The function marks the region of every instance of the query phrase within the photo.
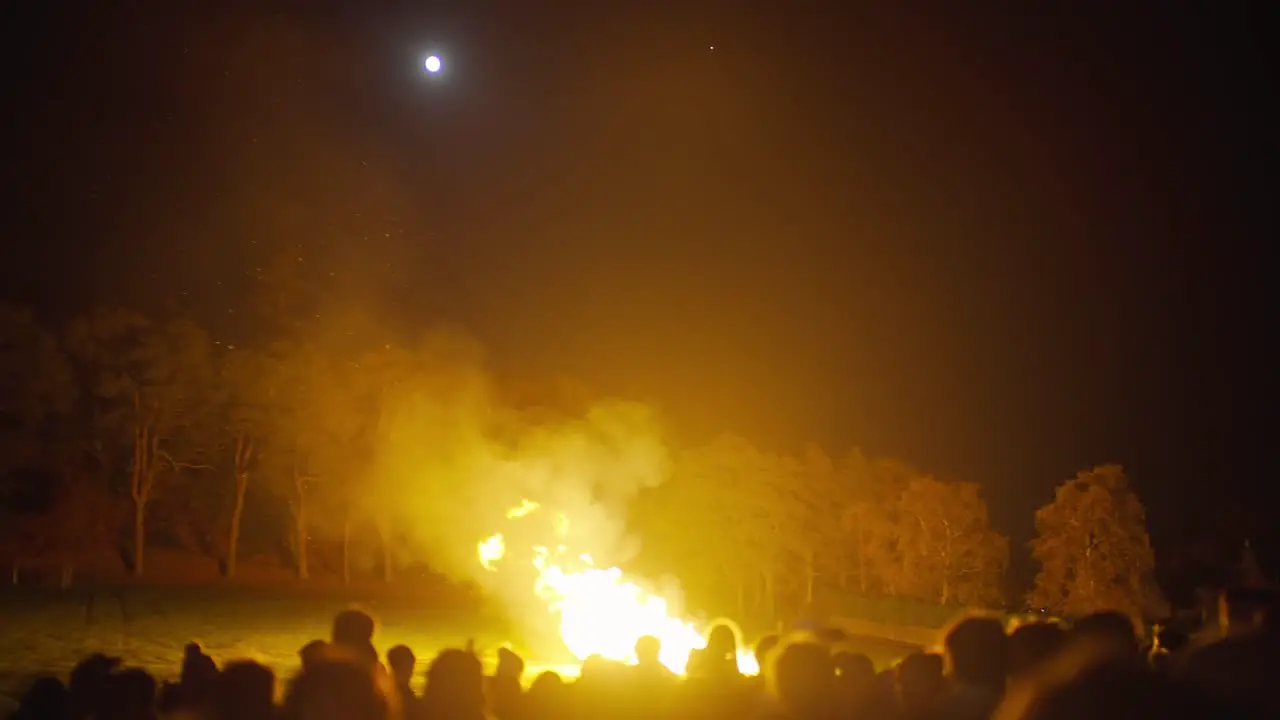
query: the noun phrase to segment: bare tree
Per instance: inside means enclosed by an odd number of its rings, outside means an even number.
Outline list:
[[[1008,563],[1008,539],[991,530],[986,506],[975,483],[944,482],[928,477],[921,477],[912,481],[900,499],[900,543],[913,563],[912,583],[921,598],[942,603],[987,604],[1000,600],[1002,577]]]
[[[128,447],[128,491],[133,507],[133,572],[139,576],[145,571],[146,513],[163,477],[194,469],[206,469],[212,466],[196,459],[203,443],[195,442],[191,430],[202,424],[200,415],[210,410],[209,395],[214,385],[211,341],[201,328],[183,320],[156,326],[138,314],[124,310],[99,310],[75,321],[68,332],[67,345],[83,369],[93,398],[93,420],[101,441]]]

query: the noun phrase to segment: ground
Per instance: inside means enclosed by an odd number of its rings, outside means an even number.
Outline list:
[[[423,666],[440,648],[464,645],[469,638],[490,657],[502,644],[511,644],[528,659],[532,674],[566,660],[521,645],[518,629],[510,628],[500,608],[486,607],[482,600],[458,591],[447,592],[407,578],[405,583],[388,586],[371,582],[355,589],[321,581],[306,584],[277,582],[151,584],[79,584],[66,590],[21,584],[0,589],[0,697],[10,700],[32,676],[48,672],[65,677],[78,660],[95,651],[121,657],[126,664],[145,668],[161,678],[173,678],[178,670],[184,644],[195,639],[220,663],[237,658],[255,659],[272,667],[283,678],[296,670],[298,649],[311,640],[327,636],[331,618],[338,610],[357,604],[370,610],[380,623],[375,641],[382,652],[400,642],[413,648]],[[854,645],[882,667],[915,648],[903,643],[863,636]]]

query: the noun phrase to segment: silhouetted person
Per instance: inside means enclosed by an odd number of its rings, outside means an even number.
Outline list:
[[[500,720],[515,720],[522,716],[522,678],[525,666],[523,658],[507,648],[499,648],[498,653],[498,661],[494,674],[489,680],[489,706],[494,716]]]
[[[778,645],[780,641],[780,637],[776,634],[768,634],[761,638],[757,643],[753,651],[758,667],[763,671],[770,654]]]
[[[1222,636],[1227,637],[1249,634],[1260,630],[1267,624],[1276,604],[1275,594],[1270,589],[1254,587],[1234,587],[1221,594],[1219,601],[1219,629]]]
[[[826,646],[822,642],[801,642],[785,643],[774,662],[771,686],[776,700],[788,720],[807,720],[830,717],[833,713],[833,697],[835,669]]]
[[[329,653],[329,642],[317,639],[311,641],[298,650],[298,654],[302,669],[305,670],[326,659]]]
[[[70,713],[73,720],[81,720],[97,715],[100,709],[107,700],[108,688],[113,671],[120,666],[121,659],[97,653],[83,660],[72,670],[68,686]]]
[[[947,700],[947,688],[944,672],[944,659],[935,653],[922,653],[916,652],[909,655],[900,662],[896,669],[896,690],[903,717],[907,720],[913,720],[935,717]]]
[[[647,635],[639,638],[633,646],[637,661],[634,674],[639,681],[648,685],[665,691],[668,684],[674,682],[678,677],[663,664],[660,658],[661,652],[661,642],[659,638]]]
[[[705,648],[691,653],[687,670],[688,675],[692,678],[715,680],[734,680],[740,677],[737,661],[737,637],[732,627],[725,624],[717,624],[711,628]]]
[[[867,655],[848,651],[837,651],[832,658],[836,675],[834,682],[834,692],[835,702],[841,711],[859,717],[870,715],[877,709],[876,674],[873,663]]]
[[[192,642],[185,646],[178,683],[164,682],[159,695],[159,709],[162,714],[171,714],[179,710],[200,711],[206,707],[219,674],[215,661],[205,653],[198,643]]]
[[[380,691],[367,667],[351,659],[318,660],[300,673],[291,683],[285,703],[285,716],[290,720],[387,720],[391,715],[389,699]]]
[[[212,716],[214,720],[271,720],[275,714],[274,702],[275,674],[270,668],[252,661],[237,661],[228,664],[217,677],[212,700]]]
[[[404,695],[411,696],[415,695],[411,688],[413,673],[416,667],[417,659],[412,649],[402,644],[393,647],[387,651],[386,658],[387,666],[396,688]]]
[[[1140,658],[1141,648],[1133,620],[1126,614],[1116,611],[1100,611],[1082,617],[1072,625],[1069,635],[1073,640],[1079,640],[1103,643],[1116,652],[1132,659]]]
[[[628,670],[627,691],[631,695],[632,717],[652,717],[663,712],[672,699],[672,694],[677,685],[678,677],[661,662],[661,640],[653,636],[643,636],[635,642],[636,665]]]
[[[1280,717],[1280,688],[1276,681],[1276,667],[1280,666],[1280,634],[1274,630],[1274,597],[1267,590],[1247,588],[1224,592],[1220,617],[1224,637],[1195,651],[1187,661],[1183,676],[1202,692],[1218,702],[1227,704],[1241,712],[1261,717]]]
[[[1209,718],[1221,720],[1234,716],[1217,711],[1149,670],[1144,664],[1132,662],[1132,655],[1098,635],[1071,641],[1063,653],[1032,674],[1027,684],[1018,688],[997,716],[997,720],[1128,720],[1138,718]]]
[[[42,676],[33,681],[21,698],[18,708],[11,717],[15,720],[62,720],[68,717],[69,709],[69,692],[59,678],[48,676]]]
[[[565,708],[568,703],[567,687],[559,674],[551,671],[545,671],[536,677],[530,687],[526,697],[525,706],[528,720],[558,720],[565,715]]]
[[[1031,622],[1019,626],[1010,634],[1008,643],[1009,649],[1009,677],[1021,677],[1032,671],[1061,651],[1066,642],[1067,634],[1065,630],[1055,623],[1043,622]]]
[[[185,685],[198,686],[208,686],[215,681],[219,671],[215,662],[210,656],[206,654],[198,643],[190,642],[184,648],[184,653],[180,675],[180,682]]]
[[[144,670],[137,668],[129,668],[111,674],[107,682],[105,699],[98,711],[98,717],[102,720],[152,720],[156,717],[155,713],[158,685],[155,679]]]
[[[1001,700],[1006,680],[1008,651],[1007,640],[1002,624],[993,618],[981,617],[969,617],[962,620],[947,633],[944,643],[951,688],[946,704],[948,717],[964,719],[988,717]]]
[[[374,619],[369,614],[357,609],[348,609],[337,613],[333,621],[331,639],[333,645],[352,653],[354,657],[371,665],[377,665],[379,661],[377,652],[372,640],[376,626]]]
[[[1156,625],[1153,629],[1151,646],[1147,654],[1147,660],[1152,669],[1159,673],[1166,674],[1173,673],[1185,658],[1186,652],[1190,645],[1190,638],[1187,634],[1172,628]]]
[[[427,671],[427,680],[423,695],[424,717],[434,720],[481,720],[485,717],[484,674],[480,661],[471,653],[456,649],[450,649],[442,652],[432,661]]]

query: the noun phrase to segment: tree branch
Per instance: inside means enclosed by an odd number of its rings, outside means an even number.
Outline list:
[[[170,454],[163,450],[156,450],[155,454],[157,458],[167,463],[173,470],[184,469],[204,469],[211,470],[216,468],[213,465],[205,464],[197,464],[181,462],[174,459]]]

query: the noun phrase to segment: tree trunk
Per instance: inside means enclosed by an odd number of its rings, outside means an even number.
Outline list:
[[[392,559],[393,561],[392,542],[391,535],[389,527],[384,524],[380,529],[380,534],[382,554],[382,562],[383,578],[384,582],[389,584],[392,580],[393,570]]]
[[[771,621],[777,619],[777,613],[776,611],[777,605],[774,570],[771,565],[764,573],[764,586],[766,606],[766,610]]]
[[[348,512],[343,525],[342,558],[342,573],[344,586],[350,584],[350,539],[352,520],[350,512]]]
[[[299,579],[305,580],[309,579],[306,491],[307,477],[303,474],[301,438],[297,438],[295,445],[295,451],[293,469],[294,474],[295,502],[294,511],[297,572]]]
[[[867,581],[864,558],[865,556],[865,549],[862,525],[860,520],[857,533],[858,557],[858,566],[859,586],[860,594],[865,595],[867,591]]]
[[[146,508],[149,501],[154,478],[152,463],[155,456],[159,439],[153,435],[149,424],[139,421],[135,428],[134,456],[130,476],[130,493],[134,508],[133,549],[133,575],[139,577],[143,576],[146,536]],[[135,393],[135,412],[141,414],[141,399],[139,394]]]
[[[238,544],[247,488],[249,482],[248,465],[252,457],[253,441],[241,434],[236,438],[235,461],[235,495],[229,531],[226,576],[233,579],[236,575],[238,560]]]
[[[814,600],[814,595],[816,576],[816,564],[813,550],[808,550],[805,557],[806,573],[805,601],[807,607],[812,607]]]
[[[745,616],[746,588],[746,578],[740,575],[737,584],[737,605],[738,617],[740,618]]]
[[[299,497],[295,521],[296,543],[296,553],[297,571],[299,579],[305,580],[309,579],[307,523],[305,501]]]
[[[951,598],[950,593],[950,586],[948,574],[948,571],[945,571],[942,579],[941,598],[940,605],[947,606]]]
[[[238,542],[240,534],[242,516],[244,507],[244,497],[237,480],[237,486],[236,496],[231,517],[228,542],[228,551],[226,567],[226,577],[231,578],[236,577],[238,556]]]
[[[20,567],[19,563],[15,561],[12,565],[11,570],[11,584],[15,586],[19,585]]]
[[[146,506],[145,501],[135,501],[134,507],[133,552],[133,574],[138,577],[142,577],[144,570],[144,561],[146,537],[145,512]]]

